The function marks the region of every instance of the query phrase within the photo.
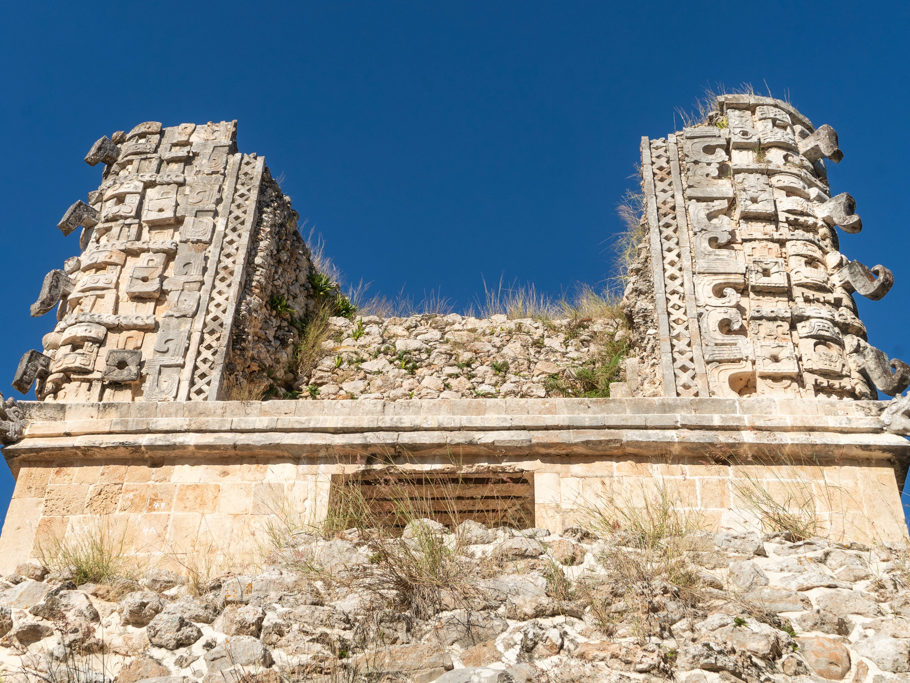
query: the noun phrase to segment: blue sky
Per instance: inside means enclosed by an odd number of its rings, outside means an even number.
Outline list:
[[[614,210],[626,188],[635,188],[640,135],[660,136],[679,127],[678,108],[690,109],[708,86],[750,84],[788,99],[817,124],[828,123],[837,128],[846,159],[829,173],[833,191],[853,193],[865,226],[861,235],[841,235],[841,251],[869,265],[880,263],[892,268],[897,283],[883,302],[858,302],[873,344],[910,362],[905,313],[910,307],[909,237],[902,214],[910,146],[904,125],[910,105],[906,46],[910,3],[785,2],[741,3],[475,2],[165,3],[3,3],[0,13],[2,180],[4,203],[0,266],[5,278],[0,367],[4,394],[22,351],[39,346],[52,321],[27,315],[45,273],[78,251],[78,234],[63,238],[55,226],[65,209],[99,184],[100,171],[81,162],[95,138],[149,119],[172,124],[237,118],[241,150],[262,154],[307,226],[324,235],[328,253],[350,282],[369,281],[371,293],[417,299],[436,291],[462,310],[482,292],[484,282],[528,282],[555,296],[579,282],[602,284],[611,276],[612,239],[622,226]],[[0,467],[0,510],[5,510],[13,479]]]

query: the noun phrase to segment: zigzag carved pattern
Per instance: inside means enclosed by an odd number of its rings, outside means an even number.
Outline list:
[[[243,155],[235,189],[231,202],[219,260],[215,265],[216,273],[204,323],[189,393],[189,400],[208,400],[215,369],[215,362],[219,347],[223,344],[226,323],[230,308],[230,288],[237,265],[239,248],[246,220],[252,207],[250,202],[254,189],[256,158]]]
[[[675,381],[678,396],[698,397],[698,387],[695,374],[695,361],[689,329],[684,282],[683,263],[680,249],[675,198],[667,142],[662,139],[650,142],[652,168],[657,205],[658,225],[662,255],[671,347]]]

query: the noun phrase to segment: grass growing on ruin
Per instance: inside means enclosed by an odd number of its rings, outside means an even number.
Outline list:
[[[294,354],[295,369],[298,377],[307,379],[323,354],[322,343],[328,339],[330,330],[329,319],[334,311],[331,302],[324,300],[316,304],[313,312],[305,323],[301,325],[298,331],[299,335]]]
[[[224,392],[224,400],[235,401],[260,401],[269,389],[272,384],[268,381],[258,381],[251,379],[246,379],[242,381],[233,376],[228,376],[225,381]]]
[[[37,653],[30,652],[26,649],[21,656],[22,662],[18,672],[11,674],[11,680],[38,681],[45,683],[113,683],[115,676],[108,666],[105,645],[101,643],[98,652],[87,652],[81,647],[73,643],[72,630],[79,627],[65,621],[56,626],[58,644],[52,652],[47,650]],[[0,682],[6,681],[5,677],[0,673]]]
[[[474,593],[473,582],[489,569],[483,561],[471,557],[464,552],[465,543],[459,535],[440,531],[438,525],[427,517],[441,513],[454,524],[460,519],[453,486],[441,485],[429,493],[426,499],[414,494],[402,481],[414,473],[389,464],[381,469],[387,476],[379,484],[385,491],[382,503],[365,499],[356,478],[334,482],[326,519],[317,525],[308,524],[282,506],[276,506],[277,514],[268,531],[273,547],[287,568],[311,575],[325,583],[350,586],[351,590],[364,590],[378,596],[393,610],[412,613],[417,618],[427,618],[440,611],[468,601]],[[327,540],[353,537],[365,542],[370,556],[368,569],[360,568],[350,572],[336,567],[331,571],[321,565],[321,558],[312,540],[300,542],[301,537],[313,539],[313,535]]]
[[[539,292],[533,284],[524,285],[517,283],[507,286],[501,278],[495,289],[483,281],[484,292],[481,300],[466,313],[483,319],[495,315],[505,315],[510,319],[533,319],[547,321],[561,319],[608,318],[621,318],[618,296],[608,290],[598,291],[591,286],[582,284],[578,285],[573,295],[556,298],[551,297]]]
[[[606,633],[611,633],[619,620],[630,621],[642,642],[661,631],[656,616],[669,596],[688,607],[693,607],[700,598],[701,581],[696,571],[687,560],[686,555],[691,546],[692,535],[701,529],[704,522],[700,514],[687,508],[687,502],[672,492],[666,482],[659,479],[641,486],[640,495],[633,498],[605,495],[597,500],[585,501],[582,506],[582,526],[609,543],[598,559],[611,580],[612,590],[606,594],[589,584],[582,583],[580,587],[600,628]]]
[[[46,545],[38,543],[38,556],[41,562],[53,572],[71,576],[73,581],[78,585],[89,583],[102,583],[131,574],[131,567],[127,561],[125,550],[125,530],[114,531],[107,520],[98,519],[91,524],[84,530],[76,533],[67,538],[55,538]]]
[[[619,381],[622,375],[622,364],[629,352],[629,343],[624,333],[624,326],[611,331],[603,331],[596,334],[591,349],[596,349],[591,358],[579,365],[548,376],[543,383],[548,395],[581,398],[605,398],[610,396],[610,384]],[[570,336],[573,328],[585,328],[590,323],[588,318],[575,318],[570,323]]]
[[[647,224],[644,218],[645,208],[645,197],[642,191],[634,192],[628,189],[624,194],[617,207],[617,213],[625,229],[616,236],[613,246],[615,261],[616,278],[619,284],[625,284],[628,278],[628,273],[647,232]]]
[[[179,549],[172,546],[166,548],[165,556],[175,565],[179,568],[179,572],[185,578],[187,587],[191,595],[200,596],[204,594],[219,571],[223,571],[225,555],[211,539],[205,540],[198,536],[184,548]]]
[[[356,306],[359,313],[364,316],[376,316],[381,318],[396,317],[408,317],[421,314],[446,315],[454,312],[453,302],[436,290],[426,291],[421,299],[415,300],[402,290],[396,296],[391,298],[381,295],[372,295],[368,294],[369,284],[361,281],[349,292],[350,299]]]
[[[768,452],[755,455],[748,459],[740,457],[727,457],[725,461],[736,469],[733,485],[734,492],[748,511],[756,518],[765,532],[786,534],[793,541],[803,540],[816,536],[828,536],[837,540],[844,530],[837,525],[837,517],[843,518],[846,512],[841,503],[847,492],[826,480],[824,469],[816,460],[797,460],[784,452]],[[821,506],[827,509],[827,520],[820,512]]]
[[[453,486],[441,485],[431,493],[432,499],[426,499],[411,492],[401,481],[409,474],[394,466],[386,468],[388,476],[383,483],[389,503],[381,507],[365,499],[356,481],[352,479],[334,488],[335,497],[330,506],[336,512],[327,521],[326,530],[333,531],[342,527],[355,528],[368,538],[379,588],[396,596],[394,608],[411,611],[419,618],[426,618],[442,609],[445,595],[464,597],[471,589],[470,581],[479,568],[463,554],[461,540],[456,536],[453,542],[427,518],[442,507],[449,519],[455,521],[459,518]],[[403,529],[407,538],[400,535]]]
[[[712,87],[705,88],[704,95],[697,100],[691,109],[685,109],[681,107],[675,107],[674,124],[677,115],[680,119],[683,127],[689,127],[712,123],[719,128],[726,127],[717,116],[716,100],[719,96],[736,94],[757,95],[755,88],[751,83],[744,82],[737,86],[728,88],[719,82]],[[766,92],[763,96],[777,98],[790,105],[789,90],[781,96],[773,94],[768,84],[764,81],[763,85]]]

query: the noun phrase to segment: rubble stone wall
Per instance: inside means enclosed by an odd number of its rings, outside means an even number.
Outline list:
[[[747,681],[902,681],[910,675],[910,602],[906,594],[906,551],[812,538],[795,542],[784,534],[693,531],[667,551],[644,553],[633,534],[573,527],[560,533],[544,528],[490,528],[468,521],[449,531],[428,520],[413,520],[400,539],[378,541],[365,529],[352,529],[330,539],[300,531],[282,536],[257,565],[239,574],[197,576],[193,582],[174,572],[134,564],[133,575],[88,583],[35,562],[21,564],[0,578],[0,667],[6,680],[18,683],[41,680],[181,681],[364,681],[378,679],[470,683],[478,681]],[[418,538],[429,538],[458,572],[418,599],[407,588],[388,581],[389,554],[417,552]]]
[[[225,385],[220,398],[260,398],[264,390],[272,384],[290,384],[296,379],[294,368],[295,345],[299,338],[299,330],[294,327],[292,320],[305,320],[312,315],[315,302],[310,279],[314,269],[309,251],[298,229],[298,216],[291,206],[290,198],[284,195],[266,167],[264,172],[257,205],[257,222],[254,230],[244,286],[239,299],[225,374]]]
[[[298,380],[302,398],[335,399],[481,398],[510,397],[536,398],[579,395],[592,389],[579,381],[579,376],[612,362],[616,364],[615,380],[619,380],[627,347],[624,321],[615,318],[533,319],[509,319],[503,314],[480,319],[468,316],[424,314],[403,318],[382,318],[375,316],[331,317],[327,340],[321,344],[321,357],[310,374]],[[609,389],[602,387],[600,397]]]

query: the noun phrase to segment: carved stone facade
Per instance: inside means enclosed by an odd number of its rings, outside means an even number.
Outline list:
[[[43,352],[29,351],[23,356],[13,386],[26,393],[35,381],[38,400],[63,401],[158,401],[215,400],[222,391],[224,366],[231,346],[235,314],[245,283],[255,270],[268,271],[273,263],[249,264],[252,243],[259,228],[258,220],[263,184],[275,195],[262,157],[237,153],[235,121],[162,127],[158,122],[147,122],[94,143],[85,160],[91,164],[105,163],[101,186],[89,195],[89,202],[76,201],[65,214],[58,227],[66,236],[81,227],[81,254],[47,275],[31,312],[36,317],[57,308],[57,324],[43,339]],[[309,253],[300,239],[287,245],[304,265],[309,264]]]
[[[76,541],[101,520],[124,539],[124,551],[154,565],[176,568],[170,554],[202,551],[251,562],[277,510],[289,510],[298,520],[319,523],[330,514],[332,481],[374,467],[388,456],[414,471],[514,469],[533,481],[534,524],[556,531],[577,524],[585,508],[605,497],[642,501],[656,480],[714,529],[750,529],[762,522],[738,487],[753,480],[776,492],[781,481],[795,481],[816,496],[820,529],[845,540],[905,544],[908,537],[899,495],[910,453],[910,396],[886,403],[872,400],[876,389],[894,395],[910,384],[910,368],[868,344],[851,295],[881,299],[894,281],[886,268],[850,261],[840,253],[836,228],[855,234],[862,227],[850,195],[830,195],[824,160],[842,158],[833,128],[814,126],[790,105],[767,97],[722,95],[707,122],[641,145],[645,237],[630,268],[624,311],[631,326],[627,336],[614,317],[546,322],[437,316],[340,318],[336,285],[315,269],[297,226],[297,215],[259,157],[236,152],[234,123],[167,127],[150,122],[94,143],[85,161],[105,164],[101,187],[68,210],[58,226],[66,236],[81,228],[81,254],[45,276],[32,315],[56,312],[57,322],[39,350],[23,355],[13,385],[24,393],[36,384],[37,402],[0,401],[0,444],[17,484],[0,539],[0,569],[5,573],[57,541]],[[622,381],[610,384],[610,398],[548,396],[547,379],[570,380],[578,370],[604,367],[596,339],[631,343]],[[309,337],[316,357],[302,385],[296,354],[317,320],[327,333]],[[265,385],[300,389],[269,395],[303,400],[263,401]]]
[[[722,95],[707,122],[657,140],[643,139],[641,151],[643,183],[660,354],[660,377],[663,395],[686,397],[777,395],[863,399],[875,397],[875,388],[892,396],[910,385],[910,368],[869,345],[852,296],[854,292],[874,300],[884,297],[894,279],[883,265],[869,268],[840,254],[836,227],[853,234],[863,227],[849,194],[831,195],[824,158],[838,162],[843,157],[831,126],[816,127],[785,101],[749,95]]]

